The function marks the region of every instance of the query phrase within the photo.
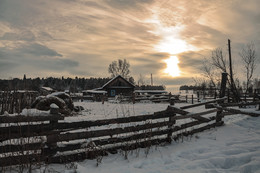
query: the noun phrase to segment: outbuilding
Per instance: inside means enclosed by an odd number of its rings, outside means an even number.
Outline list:
[[[133,93],[135,88],[135,85],[130,82],[124,78],[123,78],[120,74],[109,81],[100,88],[98,89],[101,90],[107,91],[108,98],[109,97],[115,97],[116,95],[131,96],[132,96]]]

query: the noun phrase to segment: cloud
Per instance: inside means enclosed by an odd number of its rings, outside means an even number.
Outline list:
[[[35,38],[34,34],[30,31],[25,31],[21,33],[20,34],[11,32],[6,32],[1,38],[0,36],[0,40],[18,41],[34,41],[35,39]]]
[[[37,74],[42,77],[41,74],[44,73],[45,75],[50,74],[56,74],[54,75],[62,74],[73,75],[79,74],[83,74],[83,70],[77,69],[79,66],[79,62],[68,58],[61,58],[62,56],[55,51],[45,46],[39,44],[33,43],[35,44],[26,44],[19,47],[13,48],[12,49],[8,48],[0,48],[1,75],[2,78],[6,78],[11,76],[16,77],[22,74],[27,74],[31,75],[33,71],[33,73]]]
[[[138,8],[143,5],[150,4],[155,1],[153,0],[130,0],[132,1],[126,0],[107,0],[103,1],[105,2],[109,5],[114,8],[118,8],[120,9],[125,8],[129,9],[127,8],[134,8],[134,9]]]
[[[0,61],[11,67],[9,71],[6,67],[6,76],[27,72],[33,75],[43,77],[47,75],[60,76],[60,74],[73,76],[77,75],[99,77],[108,77],[107,67],[112,61],[125,58],[130,62],[132,74],[136,78],[141,74],[149,76],[152,72],[157,81],[170,86],[190,82],[189,77],[199,74],[202,59],[210,56],[211,50],[221,46],[225,51],[228,37],[232,42],[232,54],[236,63],[235,66],[241,65],[238,55],[241,45],[251,41],[255,42],[256,48],[259,48],[260,42],[259,17],[258,0],[252,0],[247,1],[239,0],[232,1],[214,0],[183,1],[167,0],[158,1],[150,0],[102,0],[98,1],[92,0],[54,0],[50,1],[38,0],[25,0],[21,1],[13,0],[0,0]],[[180,40],[188,46],[193,48],[175,55],[179,58],[179,66],[184,75],[180,78],[173,78],[165,76],[162,72],[166,65],[163,60],[170,57],[171,52],[161,52],[154,48],[163,41],[171,40]],[[166,47],[169,43],[165,42]]]
[[[22,53],[31,54],[31,55],[40,56],[57,56],[62,57],[62,55],[56,52],[56,51],[49,48],[43,45],[36,43],[32,43],[34,44],[25,44],[21,47],[20,47],[16,50],[19,51]]]

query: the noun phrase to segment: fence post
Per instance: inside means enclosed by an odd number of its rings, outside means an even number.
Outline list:
[[[188,103],[188,95],[186,95],[186,103]]]
[[[193,95],[192,93],[192,104],[194,104]]]
[[[253,103],[256,99],[256,89],[254,89],[253,99]]]
[[[200,96],[199,91],[197,91],[197,102],[199,102],[199,98]]]
[[[136,96],[134,92],[133,92],[132,97],[132,101],[134,105],[135,103],[135,98]]]
[[[172,140],[173,126],[176,122],[177,121],[172,118],[176,116],[176,114],[171,112],[170,112],[168,113],[169,115],[169,122],[168,126],[169,132],[167,135],[167,140],[170,144]]]
[[[222,73],[221,86],[220,94],[220,98],[223,98],[225,95],[226,86],[227,78],[227,73]],[[222,121],[222,117],[221,113],[222,115],[222,110],[219,110],[216,115],[216,121],[217,123]]]
[[[228,103],[230,103],[230,90],[228,89],[227,91]]]
[[[48,147],[47,152],[43,152],[46,157],[47,155],[47,161],[46,159],[47,163],[51,157],[56,154],[57,143],[58,135],[59,137],[59,132],[55,133],[54,133],[47,136],[47,140],[46,144]],[[57,105],[53,106],[51,104],[50,113],[52,115],[59,114],[59,107],[55,106]],[[55,126],[54,127],[58,124],[58,120],[51,120],[50,122],[51,126]]]

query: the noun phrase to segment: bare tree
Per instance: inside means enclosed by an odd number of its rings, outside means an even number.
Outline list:
[[[218,69],[222,72],[227,72],[228,68],[227,70],[227,60],[225,56],[224,57],[223,52],[221,48],[216,48],[216,49],[212,51],[212,57],[211,55],[212,65]]]
[[[108,68],[108,72],[111,73],[111,77],[114,77],[120,75],[123,77],[128,79],[130,74],[130,69],[129,71],[130,66],[129,62],[126,61],[126,59],[118,59],[117,61],[113,61],[109,66]]]
[[[250,44],[244,45],[244,46],[239,54],[241,57],[244,64],[245,71],[246,75],[246,92],[248,91],[250,82],[251,82],[253,75],[257,65],[257,57],[254,45],[253,43],[248,43]]]
[[[222,73],[227,73],[228,71],[228,62],[226,58],[223,53],[222,48],[216,48],[216,49],[212,51],[212,54],[210,60],[208,60],[205,58],[204,57],[202,68],[201,67],[202,75],[205,77],[205,79],[206,77],[215,88],[220,81],[221,72]],[[229,85],[230,84],[230,80],[228,80]]]
[[[218,78],[216,75],[214,67],[212,66],[208,60],[207,61],[205,57],[203,63],[203,65],[201,71],[202,71],[202,75],[206,78],[209,79],[210,83],[214,86],[212,87],[216,87],[216,85]]]
[[[138,80],[138,84],[139,86],[142,85],[140,86],[145,85],[145,79],[143,75],[141,74],[140,73]]]

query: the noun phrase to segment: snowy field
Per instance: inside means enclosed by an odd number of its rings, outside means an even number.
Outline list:
[[[129,173],[135,172],[142,173],[203,173],[217,173],[219,172],[234,173],[240,172],[245,173],[260,173],[260,117],[251,117],[244,115],[232,115],[224,118],[225,124],[224,126],[202,132],[177,142],[173,142],[164,146],[151,147],[150,149],[140,149],[129,152],[126,160],[123,153],[111,154],[102,158],[101,163],[97,164],[97,160],[87,160],[70,164],[57,165],[53,164],[46,167],[42,166],[39,170],[33,170],[40,173],[44,172],[77,173]],[[158,111],[165,110],[169,104],[138,103],[136,104],[129,104],[105,103],[105,104],[89,102],[79,102],[74,105],[80,105],[85,108],[81,116],[66,118],[66,121],[73,121],[102,119],[106,118],[125,117],[152,113]],[[204,110],[203,106],[192,109],[189,109],[190,112],[200,112]],[[249,110],[256,110],[256,108],[250,108]],[[181,106],[184,104],[178,104],[175,106]]]

